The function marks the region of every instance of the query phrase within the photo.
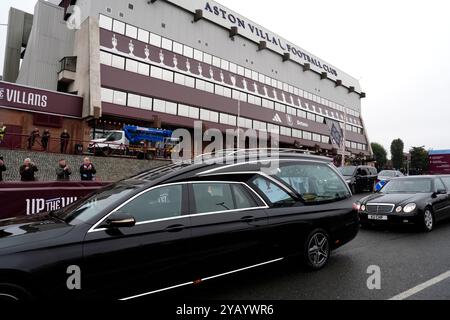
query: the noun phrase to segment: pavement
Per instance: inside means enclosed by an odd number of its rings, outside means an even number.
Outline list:
[[[323,270],[316,272],[309,272],[298,266],[281,262],[246,271],[193,286],[169,291],[157,297],[181,300],[299,300],[386,300],[394,298],[404,300],[450,299],[450,221],[442,223],[431,233],[421,233],[412,227],[396,228],[381,228],[362,230],[355,240],[334,252],[328,264]],[[369,266],[378,266],[381,272],[381,288],[370,290],[367,284],[369,277],[368,270]]]

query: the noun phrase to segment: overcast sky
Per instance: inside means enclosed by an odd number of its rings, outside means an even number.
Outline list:
[[[406,148],[425,145],[427,148],[444,149],[450,148],[450,4],[447,0],[376,0],[369,1],[353,0],[279,0],[275,1],[263,0],[218,0],[222,4],[265,27],[360,80],[362,86],[368,97],[363,100],[362,112],[371,142],[379,142],[389,150],[391,141],[396,138],[403,139]],[[1,0],[0,9],[0,23],[7,23],[7,9],[12,6],[32,12],[36,0]],[[6,28],[0,26],[0,75],[3,69],[3,59]]]

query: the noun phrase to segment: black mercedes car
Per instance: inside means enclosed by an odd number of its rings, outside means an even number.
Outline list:
[[[346,182],[349,186],[353,194],[364,192],[372,192],[377,182],[378,176],[377,169],[373,167],[367,166],[345,166],[339,168],[340,173],[342,174]]]
[[[450,199],[449,192],[441,177],[435,176],[420,176],[416,177],[404,177],[391,180],[377,193],[361,199],[357,205],[359,208],[361,223],[363,226],[367,226],[377,224],[397,224],[406,225],[411,224],[419,226],[423,230],[429,232],[433,230],[435,223],[450,217]]]
[[[14,300],[49,298],[114,299],[129,300],[183,286],[199,283],[232,273],[288,259],[316,270],[325,266],[332,251],[353,239],[359,231],[359,221],[356,205],[352,201],[349,188],[329,159],[292,153],[283,153],[277,158],[270,157],[251,160],[247,155],[227,157],[225,161],[174,164],[144,173],[127,180],[121,181],[59,211],[0,221],[0,298]]]

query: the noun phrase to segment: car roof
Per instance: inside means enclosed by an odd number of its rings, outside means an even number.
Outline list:
[[[439,176],[426,175],[423,175],[419,176],[407,176],[399,177],[396,179],[430,179],[439,178]]]
[[[222,152],[213,156],[209,155],[203,155],[189,161],[182,161],[163,166],[143,172],[129,179],[147,181],[151,184],[156,184],[164,182],[175,182],[199,177],[214,173],[218,174],[223,173],[237,172],[244,171],[251,166],[251,171],[260,170],[261,164],[270,161],[286,161],[288,160],[313,162],[327,164],[332,164],[332,159],[326,157],[297,152],[287,151],[283,149],[276,153],[270,153],[267,155],[257,155],[257,153],[248,150],[236,152]]]

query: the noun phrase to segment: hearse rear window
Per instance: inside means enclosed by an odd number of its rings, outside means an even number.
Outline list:
[[[349,197],[350,193],[344,182],[336,172],[327,165],[321,164],[292,163],[290,164],[282,164],[279,169],[276,175],[277,178],[283,181],[300,194],[306,203],[311,203],[337,201]]]

